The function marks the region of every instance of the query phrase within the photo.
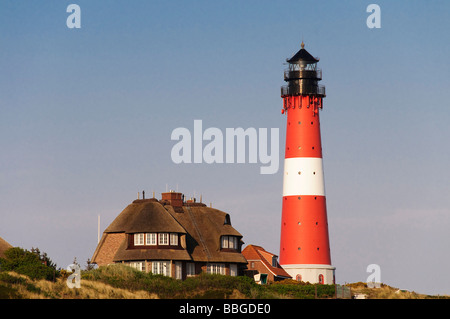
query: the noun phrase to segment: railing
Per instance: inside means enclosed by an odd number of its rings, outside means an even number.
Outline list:
[[[309,94],[315,95],[326,96],[326,91],[325,86],[321,85],[315,86],[302,87],[298,85],[296,86],[292,86],[286,85],[281,87],[281,96],[296,95],[311,95]]]

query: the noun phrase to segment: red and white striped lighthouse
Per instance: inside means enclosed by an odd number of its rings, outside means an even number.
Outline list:
[[[325,95],[325,87],[318,83],[322,78],[322,72],[317,66],[318,59],[305,50],[303,41],[300,50],[291,58],[287,60],[289,66],[284,73],[284,79],[288,84],[281,87],[281,96],[283,100],[283,106],[282,113],[287,113],[287,124],[283,184],[283,194],[280,249],[279,260],[280,264],[294,279],[316,283],[333,284],[335,279],[335,269],[331,264],[324,180],[319,112],[322,108]]]

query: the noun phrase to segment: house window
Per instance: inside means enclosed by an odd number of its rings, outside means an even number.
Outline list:
[[[221,239],[221,248],[228,248],[228,236],[222,236]]]
[[[137,261],[139,262],[130,262],[129,264],[131,267],[136,269],[140,271],[145,271],[145,262],[141,261]]]
[[[187,263],[186,266],[186,275],[189,276],[194,276],[195,274],[195,264],[193,263]]]
[[[319,274],[318,281],[319,279],[319,284],[323,284],[324,282],[324,276],[321,274]]]
[[[238,249],[238,237],[234,236],[222,236],[221,239],[221,248],[230,249]]]
[[[176,233],[170,233],[170,245],[174,246],[178,246],[178,234]]]
[[[169,234],[167,233],[160,233],[159,236],[159,240],[158,244],[161,245],[169,245]]]
[[[207,273],[212,274],[218,274],[225,275],[225,265],[223,264],[217,263],[207,264]]]
[[[144,234],[142,233],[136,233],[138,234],[134,234],[134,244],[135,246],[144,245]]]
[[[232,249],[237,249],[237,237],[233,236],[229,236],[229,248]]]
[[[273,256],[272,259],[272,267],[277,267],[277,256]]]
[[[175,277],[176,279],[180,279],[181,281],[182,277],[182,262],[178,261],[176,262],[175,263]]]
[[[147,233],[146,236],[146,244],[149,245],[156,245],[157,243],[157,234],[155,233]]]
[[[161,274],[166,276],[170,276],[170,262],[168,261],[152,261],[152,273],[155,274]]]
[[[230,264],[230,276],[236,276],[238,275],[238,271],[237,264]]]

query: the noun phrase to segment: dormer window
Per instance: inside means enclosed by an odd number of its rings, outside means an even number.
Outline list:
[[[169,245],[169,233],[159,233],[159,239],[158,244],[161,245]]]
[[[238,250],[238,237],[236,236],[222,236],[221,239],[221,249],[231,249]]]
[[[130,238],[134,241],[130,244],[135,247],[143,246],[142,248],[158,248],[161,246],[170,246],[174,248],[179,246],[179,233],[136,233]]]
[[[157,233],[147,233],[146,236],[146,244],[148,245],[155,246],[157,243]]]
[[[136,233],[138,234],[134,234],[134,244],[135,246],[139,246],[144,245],[144,234],[142,233]]]
[[[272,259],[272,267],[277,267],[277,256],[273,256]]]
[[[176,233],[170,233],[170,245],[174,246],[178,246],[178,234]]]

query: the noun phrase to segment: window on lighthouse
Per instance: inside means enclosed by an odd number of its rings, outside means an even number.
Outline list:
[[[324,282],[324,276],[321,274],[320,273],[318,278],[319,280],[319,284],[323,284]]]

